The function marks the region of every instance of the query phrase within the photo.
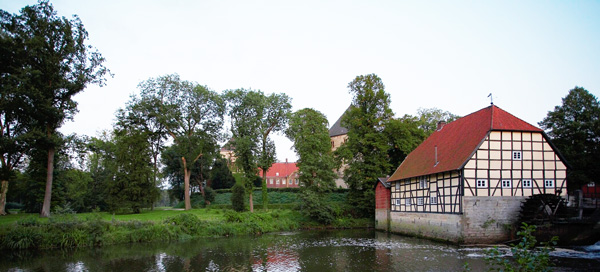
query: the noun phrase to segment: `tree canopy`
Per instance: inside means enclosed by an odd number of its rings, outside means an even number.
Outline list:
[[[299,157],[297,164],[299,171],[299,180],[304,187],[317,191],[326,191],[335,187],[335,171],[334,173],[335,164],[331,148],[328,130],[328,122],[325,116],[317,110],[306,108],[295,112],[291,116],[289,122],[289,126],[286,132],[287,137],[293,142],[293,147]]]
[[[173,139],[174,147],[181,156],[184,178],[184,198],[186,211],[191,209],[190,192],[190,178],[193,165],[202,162],[201,157],[214,155],[218,147],[217,143],[222,137],[221,133],[225,108],[224,100],[218,94],[204,86],[188,81],[181,80],[178,75],[174,74],[149,79],[139,84],[142,100],[157,101],[158,105],[155,109],[158,120],[164,127],[167,133]]]
[[[387,137],[382,133],[386,124],[394,115],[390,107],[390,98],[381,79],[375,74],[357,76],[348,86],[349,91],[353,96],[352,104],[342,118],[342,126],[348,129],[348,139],[335,153],[349,166],[344,172],[344,177],[351,191],[349,197],[352,206],[357,207],[357,212],[362,216],[372,215],[374,208],[374,199],[373,188],[378,178],[387,173],[391,167],[388,157],[389,146]]]
[[[89,84],[103,85],[108,70],[103,66],[104,59],[100,53],[84,42],[88,39],[88,34],[79,18],[75,16],[71,19],[59,17],[51,4],[47,1],[40,1],[37,5],[27,6],[22,9],[20,14],[10,14],[2,10],[0,16],[1,33],[3,49],[4,59],[10,59],[8,67],[3,72],[3,91],[14,97],[18,94],[19,101],[14,101],[24,108],[20,113],[29,116],[29,130],[37,132],[37,144],[43,146],[47,151],[47,165],[46,188],[44,200],[40,215],[48,216],[50,211],[54,158],[57,143],[56,130],[77,111],[77,104],[72,98]]]
[[[600,159],[600,105],[597,97],[590,93],[585,89],[581,87],[576,87],[569,91],[568,95],[562,99],[562,105],[557,106],[538,124],[544,128],[554,144],[572,167],[569,177],[568,189],[579,189],[583,185],[596,180],[600,173],[600,169],[597,163]]]
[[[284,94],[273,94],[266,96],[261,91],[238,89],[226,91],[225,95],[229,105],[229,114],[231,118],[233,139],[232,143],[235,148],[236,158],[236,162],[241,167],[244,172],[245,183],[250,195],[250,211],[253,211],[251,181],[256,174],[259,167],[263,172],[263,180],[262,184],[263,190],[263,207],[266,208],[268,201],[266,187],[266,173],[275,161],[276,155],[275,145],[273,141],[269,136],[272,132],[283,131],[287,124],[288,115],[291,109],[290,98]]]

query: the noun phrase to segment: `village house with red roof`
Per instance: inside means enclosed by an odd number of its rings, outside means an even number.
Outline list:
[[[509,227],[518,219],[521,203],[526,197],[537,194],[554,194],[566,197],[567,164],[542,130],[518,118],[496,106],[492,105],[447,124],[440,123],[437,130],[407,156],[387,182],[380,180],[376,186],[377,198],[388,202],[378,201],[376,207],[376,228],[393,232],[430,237],[460,243],[489,243],[510,240]],[[388,198],[381,194],[389,194]]]
[[[286,158],[286,163],[273,163],[271,167],[267,170],[266,176],[267,188],[286,188],[290,187],[295,188],[299,187],[298,167],[297,167],[296,163],[290,162],[289,163]],[[262,170],[258,173],[262,178]]]

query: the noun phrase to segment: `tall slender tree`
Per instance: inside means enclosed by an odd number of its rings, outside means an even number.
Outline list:
[[[297,163],[299,170],[299,179],[303,187],[318,192],[325,192],[335,187],[335,163],[331,149],[330,140],[328,129],[328,122],[325,116],[320,112],[310,108],[306,108],[295,112],[291,115],[288,128],[286,132],[287,137],[293,142],[293,148],[299,156]]]
[[[356,207],[357,216],[372,216],[374,209],[374,194],[372,189],[379,177],[386,175],[390,166],[388,155],[389,146],[387,137],[382,133],[386,124],[394,115],[390,107],[390,97],[386,92],[382,80],[375,74],[357,76],[348,86],[349,91],[353,96],[352,104],[342,118],[342,126],[348,128],[348,139],[341,147],[336,150],[337,155],[349,166],[344,171],[344,178],[349,186],[350,192],[348,198],[350,205]]]
[[[268,136],[273,132],[279,132],[284,130],[286,126],[289,113],[291,109],[290,98],[284,94],[273,94],[266,96],[260,91],[239,89],[227,91],[225,95],[229,105],[229,114],[232,120],[232,130],[234,141],[232,142],[235,148],[236,158],[236,164],[239,164],[244,172],[244,177],[246,188],[249,192],[250,202],[250,211],[253,212],[253,204],[252,181],[260,168],[263,173],[262,191],[263,203],[263,208],[267,207],[268,201],[266,190],[266,173],[275,161],[276,153],[274,142]]]
[[[217,141],[222,137],[221,133],[225,108],[224,102],[218,94],[204,86],[188,81],[181,80],[177,74],[148,79],[139,85],[142,99],[151,101],[155,100],[159,103],[156,109],[156,116],[172,139],[183,164],[185,210],[191,209],[190,192],[190,182],[191,170],[194,164],[201,162],[200,158],[216,152],[218,146]]]
[[[95,50],[85,44],[88,34],[79,18],[75,16],[70,20],[63,17],[59,17],[51,4],[47,1],[40,1],[37,5],[27,6],[22,9],[20,15],[11,15],[2,10],[2,34],[12,38],[15,44],[14,54],[25,53],[16,58],[20,62],[13,64],[20,69],[4,75],[19,83],[14,89],[20,89],[26,114],[33,120],[32,124],[42,137],[39,142],[44,144],[47,151],[47,168],[45,196],[40,214],[43,218],[49,216],[52,190],[54,159],[57,141],[55,135],[58,128],[67,120],[71,119],[77,110],[77,103],[71,98],[76,94],[84,90],[88,84],[98,84],[102,86],[105,81],[105,75],[110,72],[103,66],[104,58]]]

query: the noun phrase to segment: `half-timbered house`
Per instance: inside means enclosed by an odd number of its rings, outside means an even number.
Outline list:
[[[536,194],[551,194],[566,195],[566,184],[567,168],[566,163],[544,132],[494,105],[485,108],[447,124],[440,123],[437,130],[412,152],[411,152],[388,180],[391,189],[390,206],[390,231],[435,238],[461,243],[486,243],[505,240],[509,238],[511,226],[518,217],[521,202],[528,196]]]

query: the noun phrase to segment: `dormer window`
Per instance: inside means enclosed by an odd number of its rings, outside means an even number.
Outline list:
[[[512,154],[512,160],[522,160],[522,152],[520,151],[513,151]]]

